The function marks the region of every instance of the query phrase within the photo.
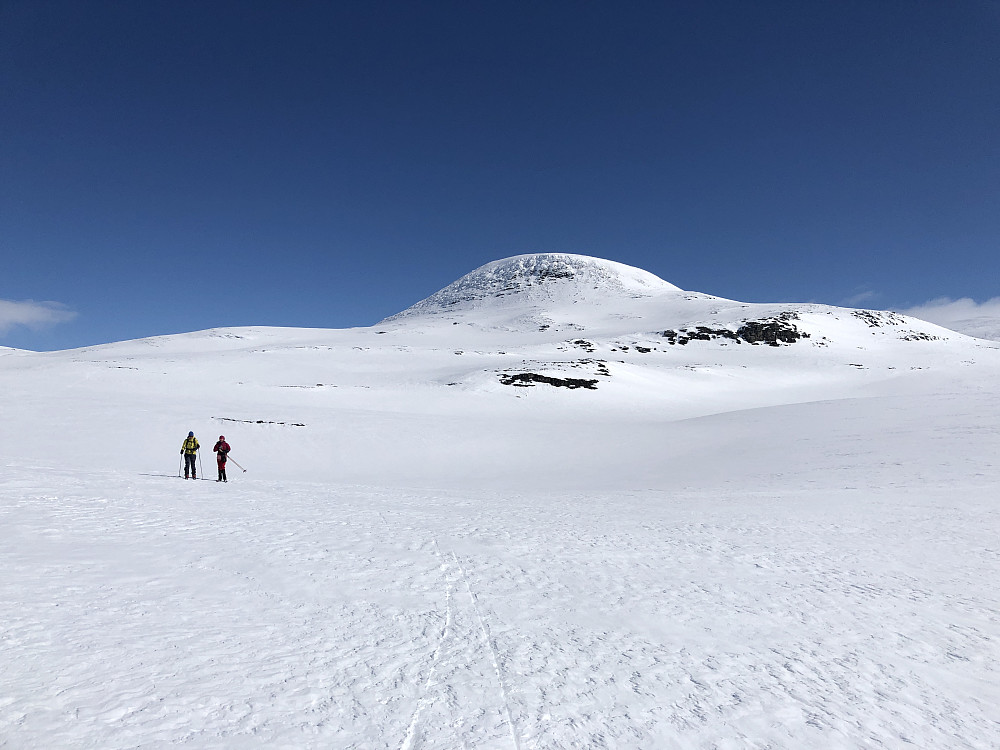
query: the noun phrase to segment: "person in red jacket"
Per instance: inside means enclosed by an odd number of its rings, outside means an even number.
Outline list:
[[[217,454],[218,476],[217,481],[223,482],[227,482],[226,469],[227,456],[231,448],[225,440],[224,436],[220,435],[218,440],[213,449]]]

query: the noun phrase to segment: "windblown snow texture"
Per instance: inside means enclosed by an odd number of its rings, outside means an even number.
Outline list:
[[[680,289],[637,269],[580,255],[516,257],[488,265],[376,327],[349,330],[221,329],[52,353],[0,351],[0,561],[0,633],[0,744],[5,747],[392,748],[858,748],[867,747],[988,748],[1000,746],[1000,559],[997,555],[1000,356],[999,346],[893,313],[802,304],[747,304]],[[224,433],[245,473],[231,471],[229,484],[177,480],[179,445],[190,429],[205,445]]]

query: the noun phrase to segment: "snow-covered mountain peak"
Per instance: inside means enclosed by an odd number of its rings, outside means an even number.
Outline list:
[[[431,314],[462,307],[481,307],[485,302],[507,307],[511,304],[592,300],[614,298],[640,298],[654,296],[664,292],[680,292],[679,288],[644,270],[613,261],[588,256],[572,254],[541,253],[515,256],[485,264],[394,317],[406,317],[416,314]]]

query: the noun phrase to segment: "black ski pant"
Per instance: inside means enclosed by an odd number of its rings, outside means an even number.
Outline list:
[[[191,454],[186,453],[184,457],[185,459],[185,468],[184,473],[186,479],[190,475],[195,478],[197,473],[196,466],[197,455],[192,453]]]

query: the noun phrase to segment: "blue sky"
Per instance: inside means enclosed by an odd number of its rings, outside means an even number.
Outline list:
[[[487,261],[527,252],[578,252],[638,266],[684,288],[747,301],[809,301],[895,309],[962,298],[975,305],[1000,296],[1000,4],[995,0],[588,2],[277,2],[116,2],[0,1],[0,345],[47,350],[221,326],[271,325],[337,328],[370,324],[399,311]]]

